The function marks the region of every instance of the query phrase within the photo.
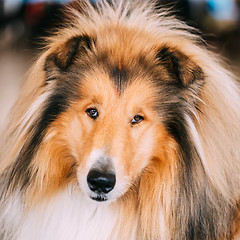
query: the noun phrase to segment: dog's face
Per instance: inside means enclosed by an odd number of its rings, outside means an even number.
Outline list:
[[[51,192],[71,182],[77,183],[84,195],[96,201],[112,201],[118,199],[131,188],[135,186],[143,173],[147,171],[153,161],[165,162],[167,152],[174,136],[179,137],[178,131],[183,125],[181,111],[185,102],[184,98],[188,98],[188,101],[194,101],[191,91],[199,86],[200,70],[190,59],[181,53],[163,45],[158,45],[141,34],[135,35],[130,31],[121,33],[122,29],[115,31],[110,31],[97,38],[93,38],[84,35],[71,38],[65,42],[55,46],[45,60],[44,69],[46,77],[47,95],[40,117],[32,130],[32,137],[21,157],[26,159],[27,164],[36,172],[31,175],[43,186]],[[188,95],[187,90],[190,85],[192,89]],[[26,172],[27,177],[32,173]],[[177,143],[182,141],[176,138]],[[25,182],[29,180],[22,178]]]
[[[76,165],[74,167],[77,181],[83,193],[92,199],[99,201],[114,200],[123,195],[134,183],[154,155],[158,156],[159,147],[158,144],[165,136],[157,114],[155,108],[155,101],[156,91],[153,84],[142,77],[134,78],[119,92],[111,77],[106,73],[96,68],[83,77],[78,89],[79,97],[72,103],[67,111],[55,121],[49,131],[50,138],[46,141],[52,145],[60,144],[59,148],[66,148]],[[124,70],[119,69],[115,70],[115,77],[119,77]]]
[[[127,86],[119,93],[109,75],[99,72],[95,72],[83,80],[80,89],[80,99],[74,103],[66,114],[68,115],[65,121],[64,136],[68,136],[68,146],[76,162],[78,181],[82,191],[91,198],[98,201],[110,200],[114,200],[123,195],[134,182],[141,172],[148,164],[155,151],[161,135],[160,127],[158,116],[154,110],[154,97],[156,94],[152,86],[142,79],[137,79]]]
[[[123,195],[136,181],[153,156],[158,155],[160,138],[165,138],[156,108],[157,87],[150,75],[145,77],[143,69],[137,73],[122,60],[117,63],[111,53],[112,49],[102,53],[96,50],[97,43],[86,37],[81,37],[77,39],[72,39],[64,45],[65,49],[60,48],[59,52],[49,57],[45,65],[45,69],[49,78],[48,83],[59,85],[63,84],[63,91],[67,91],[66,84],[73,85],[73,80],[78,83],[66,95],[74,95],[73,99],[69,100],[67,110],[60,114],[50,127],[45,141],[49,146],[51,152],[55,149],[65,149],[64,153],[51,153],[55,155],[52,159],[58,158],[62,166],[57,168],[66,169],[62,172],[69,172],[67,169],[71,168],[72,173],[81,190],[87,197],[99,201],[112,201]],[[63,52],[72,52],[76,43],[80,52],[70,62],[64,60],[68,55]],[[129,62],[138,60],[129,58]],[[66,68],[64,64],[70,64]]]

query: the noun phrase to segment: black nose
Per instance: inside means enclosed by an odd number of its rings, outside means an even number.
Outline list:
[[[99,194],[106,193],[110,192],[114,187],[116,182],[116,178],[115,174],[111,173],[107,173],[96,170],[91,170],[88,175],[87,178],[87,182],[90,189],[94,192]]]

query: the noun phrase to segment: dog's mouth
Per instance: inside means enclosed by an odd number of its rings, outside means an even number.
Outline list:
[[[90,196],[91,199],[96,201],[99,202],[104,202],[108,200],[108,198],[104,195],[98,195],[96,196]]]

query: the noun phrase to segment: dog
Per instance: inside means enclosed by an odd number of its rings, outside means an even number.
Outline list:
[[[12,111],[10,123],[6,132],[7,139],[2,151],[1,172],[0,223],[0,238],[4,240],[77,240],[81,239],[122,240],[138,239],[151,240],[234,240],[239,238],[240,157],[240,94],[236,79],[227,69],[226,64],[216,55],[209,51],[199,35],[194,33],[194,29],[179,21],[165,9],[156,9],[153,1],[102,1],[93,4],[87,1],[77,1],[65,9],[65,25],[56,30],[48,40],[47,45],[28,73],[20,96]]]

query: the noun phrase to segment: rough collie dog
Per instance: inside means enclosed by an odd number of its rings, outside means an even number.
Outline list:
[[[98,240],[137,240],[141,239],[157,240],[217,240],[238,239],[240,184],[240,95],[233,77],[213,54],[208,51],[199,37],[192,33],[193,29],[177,20],[164,10],[155,10],[153,2],[133,1],[102,1],[94,5],[86,1],[76,2],[66,10],[66,24],[51,37],[46,48],[29,72],[20,97],[13,110],[6,143],[3,148],[1,167],[0,222],[0,238],[6,240]]]

